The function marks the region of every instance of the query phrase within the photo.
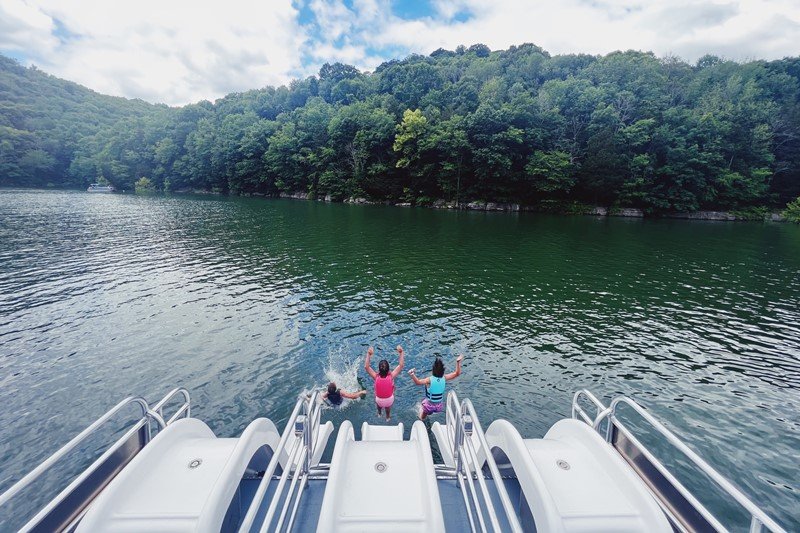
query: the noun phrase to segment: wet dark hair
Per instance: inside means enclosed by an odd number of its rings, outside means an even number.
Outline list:
[[[336,393],[337,389],[335,382],[330,382],[328,385],[327,390],[329,394],[333,394]]]
[[[389,365],[388,361],[384,359],[380,361],[378,365],[379,373],[382,378],[385,378],[389,373]]]
[[[437,357],[433,364],[432,373],[435,377],[440,378],[444,376],[445,366],[441,358]]]

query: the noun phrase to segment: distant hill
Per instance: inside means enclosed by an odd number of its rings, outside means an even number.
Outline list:
[[[0,57],[0,185],[81,187],[101,177],[127,190],[144,176],[159,190],[203,189],[238,194],[296,193],[339,200],[354,197],[426,205],[438,200],[512,202],[545,209],[580,210],[587,204],[639,208],[651,212],[781,206],[800,195],[800,58],[739,63],[707,55],[694,64],[637,51],[616,52],[601,56],[574,54],[553,56],[534,44],[525,44],[495,51],[479,44],[386,62],[369,74],[339,63],[324,65],[316,76],[292,81],[288,86],[263,88],[176,108],[105,96]]]
[[[125,118],[165,113],[165,106],[156,106],[143,101],[102,95],[80,85],[51,76],[34,67],[25,68],[14,60],[0,55],[0,185],[55,186],[82,186],[84,180],[69,179],[68,171],[76,147],[83,138],[94,135],[103,128],[108,128]]]

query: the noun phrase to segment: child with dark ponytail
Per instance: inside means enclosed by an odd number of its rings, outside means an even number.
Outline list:
[[[394,379],[402,370],[404,366],[404,351],[402,347],[398,345],[397,350],[399,357],[399,362],[393,371],[389,372],[389,362],[385,359],[381,360],[378,365],[378,372],[374,371],[371,366],[371,358],[374,353],[373,347],[369,347],[367,353],[364,367],[368,374],[372,377],[375,382],[375,398],[378,415],[381,416],[383,410],[385,410],[386,421],[390,421],[390,413],[394,400]]]

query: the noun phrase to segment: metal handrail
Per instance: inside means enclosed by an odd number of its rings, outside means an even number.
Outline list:
[[[240,533],[250,532],[252,528],[273,477],[281,456],[285,452],[293,432],[295,436],[288,452],[286,465],[283,469],[263,522],[259,531],[280,531],[286,521],[288,525],[287,530],[291,529],[299,508],[299,503],[311,471],[311,463],[315,451],[317,434],[320,426],[321,414],[318,392],[314,392],[310,397],[298,399],[288,420],[280,441],[273,453],[273,457],[265,472],[239,530]],[[278,514],[277,526],[273,528],[271,524],[275,519]],[[278,513],[278,505],[283,498],[283,505]],[[284,494],[288,484],[288,493]]]
[[[572,408],[572,418],[576,418],[580,417],[586,423],[594,427],[594,422],[602,411],[606,410],[606,406],[599,400],[587,389],[583,389],[576,392],[573,397]],[[594,417],[590,417],[580,405],[579,401],[581,397],[585,397],[595,405],[596,412]]]
[[[303,418],[297,417],[294,422],[295,434],[303,438],[297,441],[298,447],[297,455],[285,469],[274,494],[263,523],[260,532],[274,531],[279,532],[283,530],[284,520],[288,517],[289,523],[293,524],[307,479],[316,445],[316,437],[319,426],[321,413],[320,404],[317,398],[319,394],[316,390],[304,404],[304,413]],[[272,529],[271,524],[277,511],[277,505],[282,497],[284,502],[276,526]],[[283,490],[289,477],[291,477],[287,494],[283,497]],[[295,497],[295,489],[302,478],[297,495]],[[291,505],[295,499],[297,500],[294,506]],[[297,427],[302,421],[302,428]],[[292,511],[288,512],[291,506]]]
[[[447,394],[447,426],[453,425],[455,434],[453,438],[453,455],[456,460],[456,475],[461,491],[466,489],[461,475],[466,478],[480,526],[482,531],[487,531],[483,516],[484,509],[494,531],[501,531],[498,517],[482,472],[480,459],[472,435],[477,436],[479,448],[484,451],[484,461],[488,467],[503,508],[510,529],[515,532],[522,532],[521,527],[499,471],[471,400],[467,399],[460,403],[454,390]],[[473,469],[480,489],[483,506],[479,505],[478,495],[473,482],[472,473]],[[474,523],[471,515],[472,511],[465,494],[464,497],[473,531]],[[468,415],[471,426],[468,428],[465,422]],[[464,461],[466,455],[468,461]]]
[[[493,455],[487,441],[475,409],[470,399],[466,398],[463,402],[464,407],[468,414],[472,417],[473,431],[478,437],[479,444],[485,453],[485,461],[489,468],[493,480],[495,480],[496,488],[500,497],[501,502],[508,519],[509,524],[512,530],[521,532],[522,528],[518,521],[514,507],[506,490],[505,486]]]
[[[140,397],[128,397],[120,402],[73,438],[67,443],[13,485],[0,496],[0,508],[39,477],[53,465],[125,407],[132,404],[136,404],[141,408],[143,420],[155,419],[162,430],[164,426],[163,418],[150,410],[146,401]],[[146,424],[145,442],[150,440],[150,431],[149,424]]]
[[[280,461],[280,457],[286,449],[287,443],[294,430],[294,422],[299,414],[305,400],[303,399],[298,399],[288,420],[279,442],[273,453],[272,459],[267,467],[248,510],[239,528],[239,533],[246,533],[250,531],[257,515],[260,506],[266,494],[269,484]],[[291,456],[291,454],[287,456],[287,468],[289,467],[288,460]]]
[[[684,454],[688,458],[705,474],[719,486],[751,515],[750,533],[760,532],[764,526],[769,530],[776,533],[786,533],[786,531],[757,506],[733,484],[720,474],[710,465],[642,407],[630,398],[622,396],[613,399],[609,407],[601,412],[594,421],[593,427],[597,430],[604,419],[608,419],[608,425],[606,433],[606,440],[610,442],[614,423],[621,426],[616,413],[618,405],[624,404],[629,406],[663,436],[667,441]],[[631,440],[646,454],[648,459],[663,473],[667,470],[661,463],[635,439]],[[713,523],[719,523],[702,505],[697,510],[706,519]],[[688,490],[678,483],[676,488],[686,498]],[[626,431],[631,437],[630,432]]]
[[[113,444],[85,470],[80,474],[52,500],[44,507],[19,530],[23,533],[31,530],[70,495],[73,491],[83,483],[115,453],[134,435],[140,431],[149,421],[147,417],[143,417],[131,426],[127,432]]]
[[[287,481],[298,463],[298,459],[303,450],[300,439],[296,439],[292,446],[288,462],[279,479],[278,484],[274,493],[263,522],[261,528],[259,529],[260,533],[264,533],[270,530],[270,526],[275,516],[280,499]],[[277,532],[277,529],[272,530]]]
[[[191,401],[189,391],[182,387],[176,387],[165,395],[162,399],[153,406],[151,410],[157,413],[163,420],[163,408],[172,398],[179,394],[183,396],[184,401],[176,411],[165,423],[165,425],[169,425],[180,417],[184,412],[186,418],[191,417]]]
[[[687,500],[694,510],[695,510],[708,521],[712,528],[719,532],[728,531],[713,515],[657,458],[617,419],[615,423],[617,428],[633,445],[683,497]],[[677,524],[683,529],[680,520],[666,502],[660,502],[657,494],[655,490],[650,490],[659,502],[664,512]]]

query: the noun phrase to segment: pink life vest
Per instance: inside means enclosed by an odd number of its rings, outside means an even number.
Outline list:
[[[381,398],[388,398],[392,396],[394,390],[393,379],[391,373],[388,373],[386,377],[381,377],[380,374],[376,375],[375,380],[375,393],[376,397]]]

